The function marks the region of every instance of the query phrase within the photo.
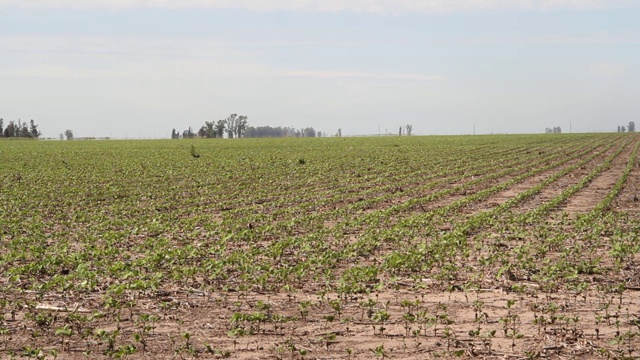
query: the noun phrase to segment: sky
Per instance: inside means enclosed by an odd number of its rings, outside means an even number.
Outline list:
[[[125,138],[169,138],[172,130],[197,129],[207,121],[216,121],[234,113],[247,115],[251,126],[312,127],[331,136],[341,129],[344,135],[397,133],[399,127],[411,123],[414,134],[473,134],[506,133],[542,133],[546,127],[560,126],[564,132],[616,131],[617,126],[640,120],[640,0],[192,0],[0,0],[0,117],[7,121],[34,119],[44,137],[56,137],[69,128],[78,136]]]

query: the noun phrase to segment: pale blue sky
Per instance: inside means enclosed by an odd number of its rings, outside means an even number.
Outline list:
[[[55,137],[69,127],[79,136],[146,137],[168,137],[172,128],[199,127],[206,120],[218,120],[233,112],[248,115],[251,125],[310,127],[332,134],[340,127],[346,135],[396,132],[399,126],[411,123],[416,134],[471,134],[474,122],[478,133],[533,133],[558,125],[568,132],[570,121],[574,132],[615,130],[618,125],[640,120],[640,1],[552,0],[370,0],[337,1],[257,0],[108,0],[0,0],[0,116],[6,120],[35,119],[46,137]]]

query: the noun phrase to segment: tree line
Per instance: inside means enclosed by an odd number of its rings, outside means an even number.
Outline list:
[[[617,127],[617,132],[635,132],[635,123],[632,121],[631,121],[627,124],[626,128],[624,125],[620,126]]]
[[[29,123],[18,120],[17,124],[15,121],[10,121],[5,128],[4,125],[4,119],[0,118],[0,137],[11,138],[15,138],[19,137],[24,138],[40,138],[41,133],[38,129],[38,124],[37,126],[32,118]]]
[[[180,132],[172,128],[171,138],[176,139],[185,138],[185,139],[198,137],[203,138],[222,138],[226,136],[228,138],[265,138],[288,137],[319,137],[324,136],[322,132],[316,130],[312,127],[302,129],[298,129],[287,127],[280,127],[262,126],[254,127],[248,125],[248,116],[232,113],[227,118],[214,121],[205,121],[198,131],[194,131],[192,127]]]
[[[243,137],[248,125],[248,116],[242,115],[234,114],[229,115],[226,119],[221,119],[216,122],[212,121],[205,121],[205,124],[195,133],[191,127],[181,133],[174,128],[171,135],[171,139],[203,137],[204,138],[223,138],[226,134],[228,138],[232,138],[236,137],[239,138]]]
[[[550,133],[562,133],[562,130],[560,126],[556,126],[558,127],[548,128],[545,129],[545,133],[549,134]]]
[[[257,127],[248,127],[246,132],[245,137],[252,138],[267,138],[290,137],[321,137],[324,135],[321,131],[317,131],[312,127],[301,129],[297,129],[290,127],[280,127],[262,126]]]

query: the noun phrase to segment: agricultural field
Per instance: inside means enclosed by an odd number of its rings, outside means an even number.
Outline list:
[[[640,358],[640,170],[640,135],[614,133],[610,134],[577,134],[289,139],[115,141],[0,141],[0,358],[19,357],[72,359],[117,358],[352,359],[493,358]]]

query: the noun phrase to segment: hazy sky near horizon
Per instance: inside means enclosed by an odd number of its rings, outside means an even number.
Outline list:
[[[45,137],[54,137],[70,128],[78,136],[143,137],[169,137],[172,129],[199,128],[205,121],[222,119],[231,113],[247,114],[250,125],[310,127],[333,135],[341,127],[344,135],[396,133],[401,125],[412,124],[415,134],[471,134],[475,122],[476,133],[535,133],[558,125],[567,133],[571,122],[573,132],[608,131],[640,118],[640,0],[167,0],[0,0],[0,116],[6,121],[34,119]]]

